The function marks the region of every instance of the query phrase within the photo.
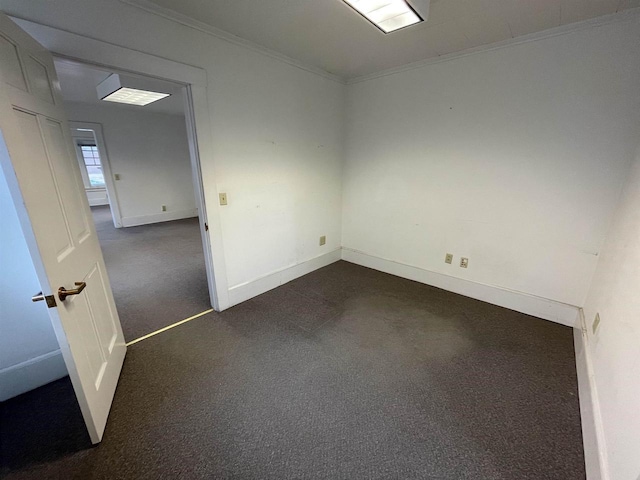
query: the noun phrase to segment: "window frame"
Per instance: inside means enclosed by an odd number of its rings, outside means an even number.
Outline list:
[[[83,181],[85,189],[95,191],[106,190],[106,178],[105,171],[100,150],[97,142],[90,140],[75,139],[76,147]],[[93,186],[90,179],[82,147],[93,147],[97,154],[104,181],[104,185],[100,186]]]

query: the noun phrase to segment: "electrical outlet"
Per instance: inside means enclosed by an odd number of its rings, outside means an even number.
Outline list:
[[[592,333],[595,334],[600,322],[600,317],[599,313],[596,313],[595,318],[592,324]]]
[[[120,174],[116,173],[115,175],[114,173],[114,180],[119,181],[121,177]]]
[[[453,258],[453,254],[447,253],[445,257],[445,263],[450,264],[452,264]]]
[[[462,257],[460,261],[460,267],[463,268],[467,268],[468,266],[468,262],[469,262],[468,258],[464,257]]]
[[[220,205],[227,205],[227,194],[225,193],[220,193],[219,196]]]
[[[162,205],[161,208],[162,211],[165,212],[167,211],[167,207],[166,205]]]
[[[319,245],[322,246],[326,244],[326,236],[321,236],[319,240]]]

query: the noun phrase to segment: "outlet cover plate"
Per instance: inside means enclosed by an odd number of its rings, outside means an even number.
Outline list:
[[[445,263],[450,264],[452,264],[453,258],[453,254],[447,253],[445,257]]]
[[[319,240],[319,245],[322,246],[326,244],[326,236],[321,236]]]
[[[460,267],[463,268],[467,268],[468,266],[468,262],[469,262],[468,258],[464,257],[462,257],[460,263]]]

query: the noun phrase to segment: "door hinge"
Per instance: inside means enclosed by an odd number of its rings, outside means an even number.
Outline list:
[[[206,231],[210,230],[209,229],[208,223],[205,222],[204,226],[205,230]]]

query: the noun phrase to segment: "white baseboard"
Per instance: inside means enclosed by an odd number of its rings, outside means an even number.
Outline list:
[[[346,261],[394,275],[412,280],[493,304],[574,328],[580,328],[579,321],[579,307],[536,296],[496,286],[483,284],[431,271],[417,267],[374,256],[348,248],[342,248],[342,259]]]
[[[0,370],[0,402],[16,396],[66,376],[68,373],[60,350],[56,350],[21,363]]]
[[[574,342],[578,383],[578,391],[580,406],[586,473],[587,480],[609,480],[606,458],[606,450],[602,420],[593,368],[588,343],[588,338],[582,308],[580,314],[582,328],[574,330]]]
[[[245,283],[234,286],[229,289],[229,307],[234,306],[244,301],[266,292],[306,274],[340,260],[341,258],[341,249],[339,248],[330,252],[308,260],[279,270]]]
[[[121,219],[123,227],[130,227],[163,222],[188,218],[197,217],[198,213],[196,208],[192,209],[176,211],[163,212],[155,214],[142,215],[138,216],[124,217]]]

